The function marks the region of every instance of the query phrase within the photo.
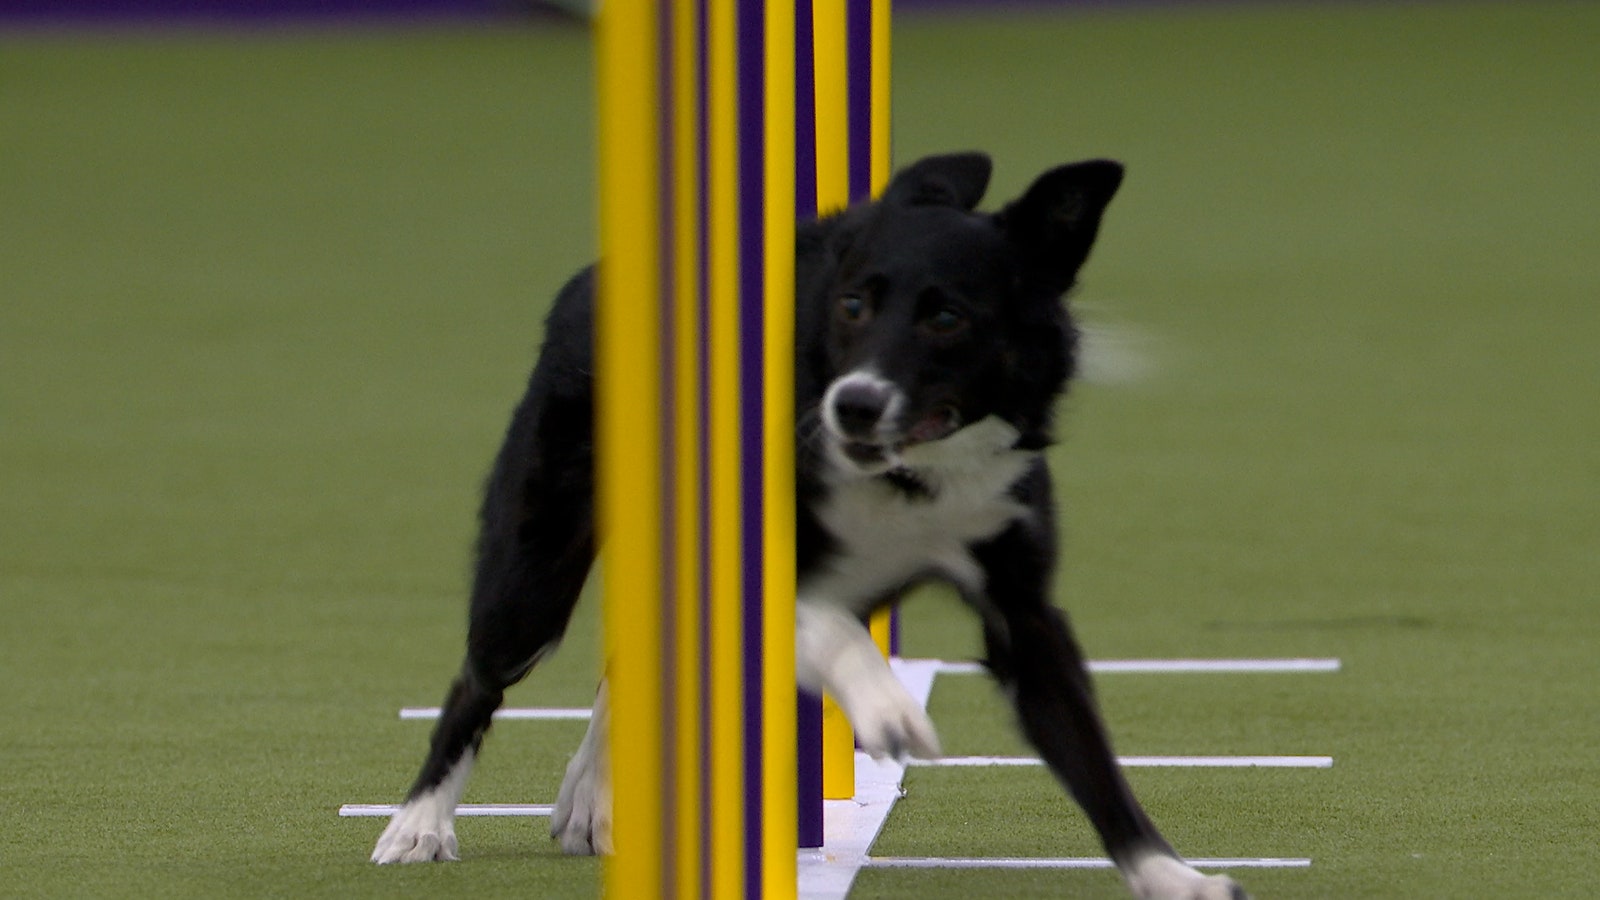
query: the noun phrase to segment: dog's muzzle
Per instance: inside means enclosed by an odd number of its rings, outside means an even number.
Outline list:
[[[866,373],[853,373],[838,380],[831,386],[824,399],[823,418],[838,451],[853,464],[865,469],[880,467],[888,462],[887,456],[893,444],[893,412],[902,402],[900,392],[890,383]]]
[[[858,371],[842,377],[831,385],[823,398],[822,417],[833,444],[841,456],[863,470],[891,468],[899,464],[898,453],[907,446],[939,440],[957,430],[961,423],[958,411],[951,405],[939,405],[908,424],[903,421],[907,397],[898,387],[870,372]]]
[[[895,405],[900,393],[885,382],[841,380],[832,393],[830,409],[839,436],[851,441],[872,442],[880,439],[891,407]]]

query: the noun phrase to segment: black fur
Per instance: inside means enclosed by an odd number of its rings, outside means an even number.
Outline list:
[[[896,176],[881,200],[800,227],[797,238],[797,409],[798,567],[802,582],[858,551],[829,524],[825,513],[844,484],[881,484],[884,505],[931,506],[944,490],[946,473],[916,463],[915,447],[937,443],[968,424],[998,419],[1016,431],[1011,450],[1038,451],[1052,443],[1054,406],[1074,372],[1077,332],[1062,299],[1090,252],[1105,208],[1121,183],[1122,166],[1105,160],[1053,168],[997,214],[975,212],[989,182],[990,160],[979,153],[923,159]],[[596,552],[593,505],[592,269],[580,273],[561,292],[549,317],[543,349],[489,479],[482,509],[466,660],[433,735],[431,751],[410,793],[413,799],[436,787],[464,752],[478,748],[503,693],[559,641]],[[1080,652],[1063,614],[1050,602],[1057,543],[1049,472],[1035,452],[996,495],[1003,505],[1025,511],[965,546],[982,579],[953,578],[982,621],[990,669],[1015,702],[1022,730],[1096,827],[1108,853],[1124,868],[1151,853],[1170,856],[1171,849],[1134,799],[1109,748]],[[859,616],[888,601],[913,580],[950,575],[931,564],[853,586],[860,595],[827,598]],[[832,424],[820,406],[841,374],[867,370],[893,390],[869,382],[835,394]]]

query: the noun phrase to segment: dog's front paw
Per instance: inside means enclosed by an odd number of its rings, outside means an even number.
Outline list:
[[[923,758],[934,758],[942,754],[934,724],[921,705],[891,676],[870,685],[858,686],[849,698],[839,698],[854,731],[858,746],[875,758],[901,758],[908,755]]]
[[[454,808],[452,803],[448,808],[435,796],[427,794],[407,802],[392,818],[379,839],[371,856],[372,862],[380,864],[445,861],[459,860],[457,839],[453,827]]]
[[[1127,874],[1127,881],[1134,896],[1143,900],[1249,900],[1248,895],[1233,879],[1222,875],[1206,876],[1176,858],[1163,855],[1152,855],[1142,858]]]

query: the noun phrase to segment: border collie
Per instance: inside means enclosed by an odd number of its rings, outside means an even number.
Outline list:
[[[804,689],[833,695],[849,718],[861,747],[876,756],[938,756],[939,744],[930,718],[893,677],[862,621],[915,582],[934,579],[951,583],[981,621],[989,668],[1017,709],[1022,730],[1086,814],[1136,897],[1242,899],[1244,892],[1226,876],[1204,876],[1181,861],[1135,800],[1113,756],[1079,648],[1050,595],[1057,550],[1051,483],[1042,452],[1052,441],[1053,409],[1074,371],[1077,333],[1063,300],[1086,257],[1124,170],[1101,159],[1053,168],[997,213],[975,212],[992,170],[987,156],[971,153],[928,157],[897,174],[880,199],[800,227],[797,237],[796,369],[798,536],[797,680]],[[446,699],[423,769],[371,854],[376,863],[455,860],[454,809],[503,692],[557,646],[595,555],[592,347],[593,268],[566,285],[549,316],[544,346],[491,473],[483,502],[465,662]],[[610,851],[610,796],[605,761],[606,693],[602,683],[591,724],[560,790],[551,832],[568,853]]]

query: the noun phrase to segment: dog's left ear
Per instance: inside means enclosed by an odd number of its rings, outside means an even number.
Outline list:
[[[1058,167],[1041,175],[1020,198],[1007,205],[996,217],[998,224],[1021,253],[1033,276],[1046,291],[1058,294],[1071,287],[1092,246],[1105,209],[1121,184],[1124,172],[1122,164],[1108,160],[1092,160]]]

